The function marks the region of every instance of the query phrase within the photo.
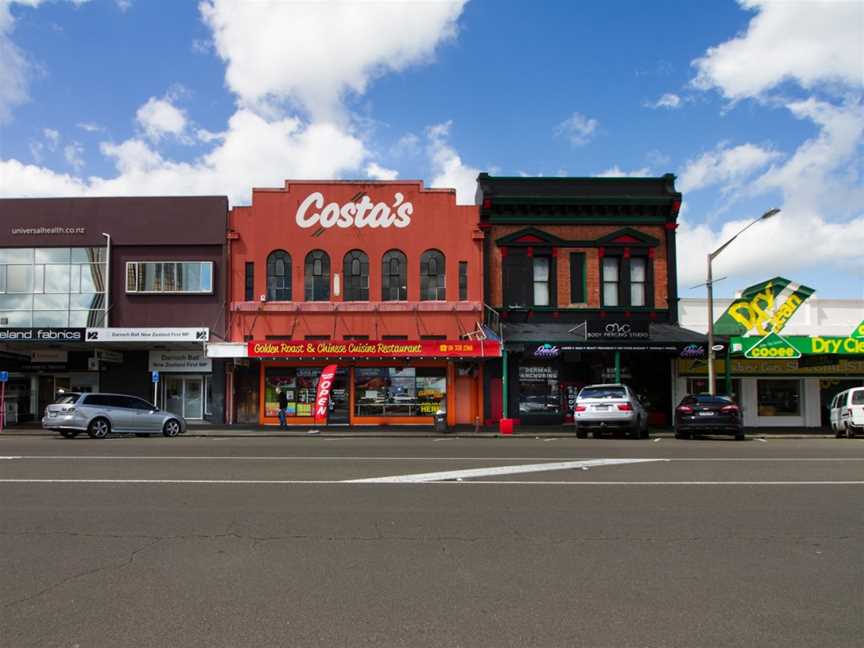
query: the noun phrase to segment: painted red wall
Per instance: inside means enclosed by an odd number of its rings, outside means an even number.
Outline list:
[[[425,335],[443,335],[453,340],[475,327],[482,318],[482,233],[478,228],[478,207],[456,205],[455,190],[424,189],[421,181],[359,182],[337,181],[287,181],[282,189],[255,189],[250,207],[235,207],[229,215],[231,335],[232,341],[290,335],[297,340],[309,335],[327,335],[336,340],[348,335],[365,335],[377,340],[387,335],[404,335],[413,340]],[[297,221],[297,211],[303,201],[313,192],[321,192],[325,204],[359,203],[365,194],[373,204],[395,205],[397,193],[414,207],[406,227],[335,226],[302,228]],[[266,294],[266,257],[277,248],[290,253],[292,265],[292,302],[261,302],[259,297]],[[306,254],[315,249],[325,250],[331,258],[330,302],[304,302],[304,270]],[[403,302],[381,302],[382,256],[391,249],[400,249],[407,257],[408,300]],[[446,301],[420,301],[420,255],[431,248],[442,251],[446,260]],[[355,248],[367,253],[370,265],[368,302],[344,302],[343,256]],[[458,301],[458,262],[468,261],[468,288],[466,301]],[[245,301],[245,265],[249,260],[255,264],[253,301]],[[340,296],[333,295],[333,274],[340,275]],[[313,205],[306,213],[307,217],[323,211]]]

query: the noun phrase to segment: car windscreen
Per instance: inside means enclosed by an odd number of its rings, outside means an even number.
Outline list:
[[[706,405],[728,405],[733,403],[733,400],[729,396],[718,395],[700,394],[689,397],[685,400],[690,403],[696,403]]]
[[[624,389],[620,387],[586,387],[579,393],[578,398],[583,399],[594,399],[613,398],[622,399],[626,398],[626,393]]]
[[[72,404],[76,402],[81,395],[77,393],[66,392],[68,393],[58,394],[58,395],[53,404],[63,405],[61,404]]]
[[[858,405],[864,404],[864,390],[857,390],[852,392],[851,399],[851,404]]]

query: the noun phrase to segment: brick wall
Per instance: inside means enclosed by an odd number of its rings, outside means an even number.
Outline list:
[[[600,308],[600,264],[597,248],[560,248],[558,252],[556,276],[558,304],[561,308],[573,307]],[[654,296],[655,308],[662,309],[668,308],[668,282],[666,248],[666,231],[662,225],[636,225],[631,228],[657,239],[661,242],[654,250]],[[494,225],[488,235],[492,242],[489,263],[490,287],[489,302],[493,307],[500,308],[503,300],[502,289],[502,262],[501,251],[493,241],[526,228],[526,225]],[[620,225],[550,225],[534,227],[564,240],[595,240],[625,227]],[[587,304],[570,304],[570,252],[584,252],[586,256],[586,292]]]

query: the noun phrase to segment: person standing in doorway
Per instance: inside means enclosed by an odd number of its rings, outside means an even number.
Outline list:
[[[278,400],[278,415],[280,428],[286,428],[287,426],[286,420],[287,400],[287,396],[284,389],[280,388],[277,388]]]

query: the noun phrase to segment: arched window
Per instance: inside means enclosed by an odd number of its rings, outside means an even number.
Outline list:
[[[407,262],[405,254],[399,250],[390,250],[384,254],[382,261],[382,301],[402,301],[407,300]]]
[[[328,254],[321,250],[313,250],[307,254],[305,261],[304,283],[305,301],[328,301],[330,298],[330,260]]]
[[[289,254],[282,250],[275,250],[267,257],[267,297],[268,301],[290,301],[292,298],[292,273],[291,258]]]
[[[363,252],[359,250],[352,250],[345,255],[343,262],[344,294],[344,301],[369,301],[369,265],[368,256]]]
[[[420,264],[420,300],[446,300],[445,281],[445,257],[439,250],[428,250],[422,254]]]

